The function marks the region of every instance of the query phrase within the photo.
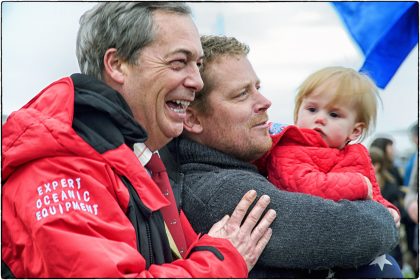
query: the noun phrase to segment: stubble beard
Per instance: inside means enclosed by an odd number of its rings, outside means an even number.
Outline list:
[[[225,147],[225,152],[243,161],[247,162],[251,162],[256,160],[261,157],[271,149],[272,143],[271,137],[267,134],[265,140],[260,139],[261,137],[257,139],[250,138],[241,140],[233,143],[233,145],[229,145]]]

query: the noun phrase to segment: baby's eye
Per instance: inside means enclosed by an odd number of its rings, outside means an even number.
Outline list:
[[[316,112],[316,108],[312,107],[308,107],[307,109],[308,111],[314,113],[312,112]]]
[[[339,114],[335,112],[331,112],[330,115],[332,118],[338,118],[339,116]]]

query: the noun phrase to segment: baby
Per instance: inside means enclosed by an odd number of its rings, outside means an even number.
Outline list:
[[[270,131],[273,142],[272,149],[256,162],[259,168],[276,187],[288,191],[305,193],[318,196],[336,201],[343,199],[353,200],[372,199],[384,205],[394,218],[395,223],[399,226],[400,218],[399,209],[383,198],[376,180],[374,170],[367,150],[361,143],[353,143],[363,139],[374,126],[376,119],[378,90],[373,82],[365,75],[348,68],[338,67],[327,67],[314,73],[307,78],[300,87],[296,99],[294,114],[294,126],[272,125]]]

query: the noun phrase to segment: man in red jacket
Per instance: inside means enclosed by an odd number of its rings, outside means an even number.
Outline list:
[[[190,9],[183,3],[110,2],[99,4],[82,16],[77,41],[77,55],[82,74],[75,74],[52,83],[18,111],[13,113],[3,127],[2,156],[2,276],[24,278],[100,278],[143,277],[176,278],[246,277],[271,237],[270,225],[276,215],[272,209],[263,214],[270,200],[268,196],[262,196],[245,219],[245,215],[256,196],[255,190],[246,193],[231,216],[226,216],[212,227],[208,234],[196,236],[183,212],[175,208],[170,185],[163,192],[149,174],[156,175],[148,165],[156,151],[182,132],[187,107],[204,85],[198,72],[203,54],[197,30],[190,16]],[[170,211],[171,219],[164,213]]]

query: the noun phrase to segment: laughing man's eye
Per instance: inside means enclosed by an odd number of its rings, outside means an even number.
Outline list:
[[[170,66],[171,64],[171,68],[175,70],[179,70],[183,68],[187,63],[188,62],[184,59],[181,59],[177,60],[171,61]]]

